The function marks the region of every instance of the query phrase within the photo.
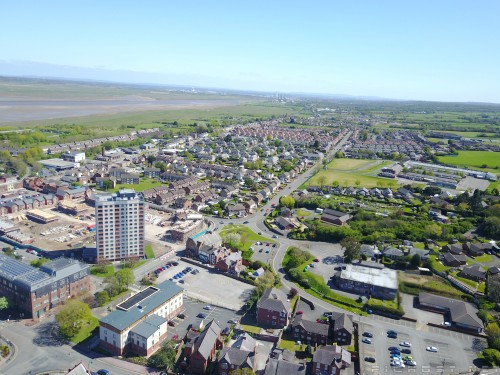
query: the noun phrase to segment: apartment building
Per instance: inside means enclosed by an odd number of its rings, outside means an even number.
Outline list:
[[[119,192],[111,194],[96,195],[95,207],[96,227],[96,241],[98,261],[112,261],[143,257],[145,244],[144,235],[144,213],[145,207],[143,195],[137,193],[132,189],[121,189]]]

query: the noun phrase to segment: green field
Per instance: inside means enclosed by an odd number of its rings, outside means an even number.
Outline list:
[[[161,185],[162,184],[158,181],[153,180],[149,179],[143,179],[145,180],[140,180],[139,184],[117,184],[115,189],[108,189],[107,192],[116,192],[120,190],[121,189],[133,189],[137,192],[141,192],[148,189]]]
[[[264,242],[275,243],[275,241],[269,239],[263,236],[257,234],[247,227],[243,225],[228,225],[223,227],[223,228],[220,232],[221,237],[223,238],[231,233],[236,233],[241,236],[241,240],[242,246],[241,250],[244,251],[248,250],[255,242],[260,241]]]
[[[397,185],[395,180],[377,177],[378,171],[383,167],[389,165],[394,162],[388,161],[375,160],[353,159],[336,159],[327,165],[327,169],[322,169],[310,179],[306,183],[306,185],[320,185],[324,175],[324,185],[331,185],[335,182],[345,186],[357,186],[369,188],[374,187],[393,187]]]
[[[463,167],[480,168],[484,166],[488,169],[500,169],[500,153],[495,152],[483,151],[459,151],[457,156],[443,156],[438,158],[441,163]]]

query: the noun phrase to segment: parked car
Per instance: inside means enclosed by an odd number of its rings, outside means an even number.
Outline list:
[[[279,237],[277,235],[273,235],[272,238],[276,239]]]
[[[175,327],[175,322],[174,322],[170,320],[168,322],[169,327],[170,326]]]
[[[411,349],[406,348],[402,348],[404,349],[401,349],[401,353],[406,354],[411,354]]]
[[[304,312],[302,310],[298,310],[296,313],[296,315],[302,315]]]
[[[387,349],[392,352],[392,351],[396,350],[400,350],[398,347],[392,346]]]
[[[365,361],[367,362],[374,363],[376,362],[376,359],[373,357],[365,357]]]
[[[206,314],[202,313],[200,313],[196,316],[199,318],[203,318],[202,319],[206,318]]]
[[[236,320],[232,319],[227,322],[230,324],[236,324],[239,322]]]
[[[388,330],[387,332],[387,336],[388,335],[392,334],[397,335],[397,332],[393,330]]]
[[[109,373],[110,372],[106,369],[101,369],[97,371],[97,374],[100,375],[108,375]]]
[[[369,332],[363,332],[362,336],[363,335],[365,337],[372,338],[373,336],[373,334]]]
[[[313,261],[317,263],[318,261],[319,263],[319,259],[317,258],[316,257]]]
[[[325,317],[329,317],[333,316],[333,312],[324,312],[323,315]]]
[[[183,319],[185,318],[185,315],[182,313],[181,313],[177,315],[178,318]]]
[[[427,349],[426,350],[430,352],[438,352],[438,348],[433,346],[429,346],[425,348]]]
[[[411,343],[404,341],[400,343],[400,346],[407,347],[411,347]]]
[[[202,308],[205,310],[210,310],[213,308],[209,305],[207,305]]]
[[[363,338],[362,341],[363,343],[370,344],[372,343],[372,340],[369,338]]]
[[[446,327],[451,327],[452,324],[449,322],[445,321],[441,324]]]

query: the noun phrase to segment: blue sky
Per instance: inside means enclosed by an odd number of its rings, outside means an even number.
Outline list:
[[[285,92],[306,92],[423,100],[500,102],[500,1],[421,0],[311,1],[196,1],[111,1],[20,1],[3,1],[0,13],[0,75],[36,75],[132,82],[143,82]]]

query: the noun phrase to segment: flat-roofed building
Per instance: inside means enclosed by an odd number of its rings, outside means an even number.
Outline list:
[[[29,210],[26,214],[27,218],[36,222],[42,223],[44,224],[56,221],[58,220],[58,217],[50,213],[37,209]]]
[[[132,189],[121,189],[118,193],[95,195],[96,238],[96,244],[98,255],[98,261],[113,261],[131,258],[139,258],[144,256],[145,239],[144,238],[144,212],[145,208],[143,195],[137,193]]]
[[[340,271],[337,271],[334,275],[334,282],[337,287],[342,290],[347,291],[366,296],[370,296],[381,299],[393,300],[396,296],[398,287],[397,272],[391,269],[379,269],[368,267],[347,264],[342,266]]]
[[[168,320],[180,313],[183,308],[183,289],[168,280],[158,285],[148,287],[118,305],[116,310],[100,320],[100,343],[102,347],[116,355],[122,355],[130,350],[142,355],[148,356],[152,354],[159,348],[167,333]]]

